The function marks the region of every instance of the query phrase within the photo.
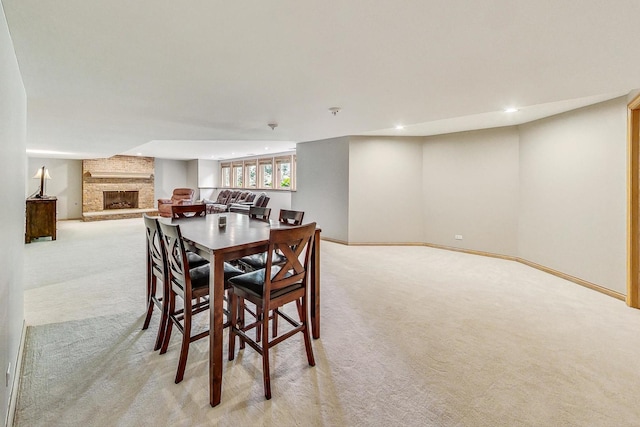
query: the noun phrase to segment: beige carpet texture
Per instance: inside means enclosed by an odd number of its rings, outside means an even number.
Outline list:
[[[174,384],[181,335],[175,331],[167,354],[152,351],[160,313],[155,313],[149,329],[144,332],[145,238],[142,218],[97,222],[59,221],[57,241],[45,239],[26,245],[25,280],[25,316],[28,327],[14,426],[555,426],[640,426],[640,311],[627,307],[623,302],[516,262],[424,247],[350,247],[322,241],[321,264],[321,338],[312,342],[317,366],[308,367],[301,334],[274,347],[271,359],[272,400],[264,400],[261,357],[249,347],[237,353],[235,361],[224,360],[222,403],[213,409],[208,402],[208,338],[192,344],[183,382]]]

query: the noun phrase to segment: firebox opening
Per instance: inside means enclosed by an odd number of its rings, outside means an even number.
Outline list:
[[[118,209],[138,209],[138,191],[103,191],[103,210]]]

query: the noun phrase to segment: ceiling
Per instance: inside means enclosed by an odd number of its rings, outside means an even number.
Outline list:
[[[297,143],[347,135],[427,135],[517,124],[620,96],[640,87],[640,57],[635,36],[640,8],[638,0],[592,0],[516,2],[509,0],[472,1],[392,0],[301,2],[297,0],[193,1],[123,0],[67,0],[60,2],[33,0],[2,0],[28,99],[27,148],[30,156],[74,158],[104,157],[119,154],[137,154],[176,159],[216,159],[289,150]],[[518,107],[520,111],[506,115],[504,108]],[[335,116],[328,111],[332,106],[342,108]],[[278,123],[273,131],[267,124]]]

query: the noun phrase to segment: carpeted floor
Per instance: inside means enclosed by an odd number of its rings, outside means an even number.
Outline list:
[[[144,234],[142,220],[121,220],[96,223],[60,222],[57,242],[36,242],[26,246],[27,290],[25,294],[25,315],[28,325],[24,362],[15,421],[16,426],[268,425],[403,426],[623,426],[639,424],[640,368],[640,311],[628,308],[622,302],[514,262],[422,247],[348,247],[326,242],[322,243],[322,338],[313,342],[317,366],[308,367],[301,338],[286,340],[272,354],[272,401],[263,400],[260,357],[248,347],[224,367],[222,404],[212,409],[208,404],[208,339],[192,344],[183,383],[173,384],[178,355],[179,335],[175,335],[168,353],[162,356],[152,350],[158,319],[155,315],[149,330],[141,332],[144,304]]]

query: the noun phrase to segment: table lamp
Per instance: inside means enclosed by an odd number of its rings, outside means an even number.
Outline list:
[[[49,174],[48,169],[46,169],[44,165],[42,168],[38,169],[36,173],[33,177],[35,179],[40,179],[40,185],[38,193],[35,197],[38,198],[46,198],[45,191],[45,180],[47,179],[51,179],[51,176]]]

